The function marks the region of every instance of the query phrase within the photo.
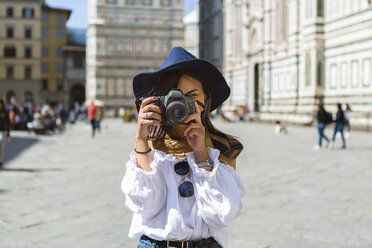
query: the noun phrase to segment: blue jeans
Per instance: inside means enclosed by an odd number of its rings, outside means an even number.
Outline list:
[[[164,245],[157,245],[149,240],[142,236],[138,244],[137,248],[168,248]],[[223,247],[216,242],[218,241],[214,241],[213,243],[207,246],[193,247],[194,248],[221,248]]]
[[[343,147],[346,147],[346,144],[343,132],[344,128],[344,124],[341,122],[336,122],[335,128],[334,131],[333,139],[331,140],[335,141],[335,139],[337,132],[340,132],[341,134],[343,145]]]
[[[317,124],[318,134],[318,144],[321,148],[322,144],[322,139],[324,138],[329,143],[330,140],[329,139],[324,133],[324,130],[326,126],[325,123],[318,122],[320,123]]]

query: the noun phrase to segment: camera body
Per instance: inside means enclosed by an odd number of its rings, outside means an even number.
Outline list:
[[[167,95],[163,96],[157,96],[157,99],[150,103],[156,105],[160,107],[162,111],[161,116],[162,114],[162,121],[163,125],[167,126],[178,125],[185,125],[184,120],[190,115],[196,113],[195,108],[194,101],[193,97],[187,94],[183,94],[181,90],[177,89],[172,89]],[[140,103],[146,98],[140,98]]]

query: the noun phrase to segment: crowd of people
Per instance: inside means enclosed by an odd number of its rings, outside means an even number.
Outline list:
[[[88,106],[76,102],[73,107],[68,110],[61,103],[57,105],[46,104],[40,105],[35,105],[31,103],[18,104],[13,100],[9,103],[5,103],[2,99],[4,113],[9,121],[9,130],[16,130],[34,132],[37,134],[53,134],[62,133],[65,129],[67,123],[73,124],[78,121],[88,121]],[[97,106],[97,118],[95,118],[95,125],[96,129],[100,130],[100,121],[103,117],[103,112],[102,108]]]
[[[318,105],[317,118],[318,143],[315,147],[314,145],[314,150],[318,150],[322,147],[322,143],[323,139],[327,141],[327,148],[333,148],[337,137],[340,136],[342,140],[342,149],[346,149],[346,140],[350,135],[350,117],[352,111],[349,104],[345,104],[337,103],[337,112],[334,118],[332,113],[328,112],[325,108],[322,100],[317,98],[316,103]],[[335,123],[334,128],[332,139],[330,139],[325,135],[324,131],[327,125],[332,124],[330,123]],[[344,132],[346,127],[346,133]]]

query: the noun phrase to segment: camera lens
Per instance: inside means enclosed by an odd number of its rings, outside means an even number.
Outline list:
[[[187,117],[186,110],[187,112],[186,107],[184,103],[177,101],[173,101],[175,102],[171,102],[167,107],[166,112],[167,118],[170,122],[174,124],[177,123],[182,123],[182,121]]]
[[[179,108],[175,108],[173,109],[172,110],[172,115],[174,118],[178,118],[182,116],[184,113],[182,112],[185,112],[181,109]]]

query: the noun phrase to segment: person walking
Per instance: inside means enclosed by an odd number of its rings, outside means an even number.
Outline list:
[[[97,108],[94,103],[93,101],[92,101],[88,108],[88,118],[89,118],[92,129],[92,137],[96,136],[95,135],[96,125],[96,120]]]
[[[346,129],[345,138],[349,138],[350,136],[351,127],[350,126],[350,122],[352,110],[349,104],[347,103],[344,105],[343,106],[345,121],[345,127]]]
[[[341,134],[342,142],[343,142],[342,146],[342,150],[346,148],[346,143],[344,135],[344,125],[345,121],[344,110],[343,112],[341,103],[337,103],[337,106],[338,110],[336,116],[336,122],[334,130],[334,132],[332,140],[332,145],[331,147],[333,148],[336,136],[338,132]]]
[[[0,101],[0,147],[0,169],[4,168],[3,167],[3,154],[5,141],[10,142],[11,138],[10,137],[10,123],[9,114],[6,108],[4,101],[1,98]]]
[[[317,122],[318,140],[318,144],[314,146],[314,150],[319,150],[322,146],[322,141],[324,138],[327,142],[327,146],[328,148],[330,144],[330,140],[324,133],[324,131],[326,127],[326,125],[332,122],[332,114],[326,111],[324,107],[323,101],[320,99],[316,99],[316,105],[318,105],[317,118]]]
[[[230,89],[220,71],[210,63],[194,56],[181,47],[174,47],[158,71],[140,73],[133,78],[133,88],[138,109],[138,118],[133,150],[126,165],[126,172],[121,185],[122,190],[126,197],[126,207],[133,212],[132,224],[129,231],[129,238],[139,239],[138,248],[190,247],[219,248],[227,246],[228,226],[242,208],[241,198],[245,195],[245,190],[235,170],[237,157],[244,148],[239,141],[215,128],[211,122],[209,113],[222,104],[229,97]],[[185,112],[178,101],[182,101],[191,108],[190,112]],[[161,104],[164,95],[167,95],[167,106]],[[177,95],[176,100],[169,102],[172,95]],[[170,123],[181,116],[180,122]]]
[[[101,133],[101,122],[103,118],[104,114],[103,109],[101,106],[97,106],[96,121],[96,127],[99,133]]]

